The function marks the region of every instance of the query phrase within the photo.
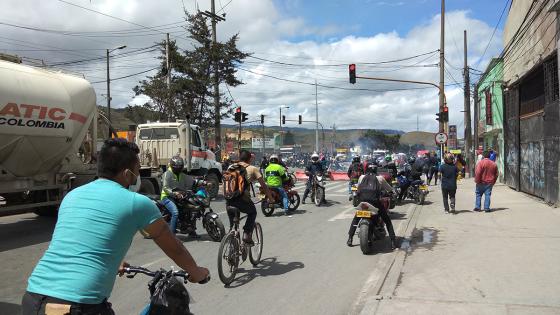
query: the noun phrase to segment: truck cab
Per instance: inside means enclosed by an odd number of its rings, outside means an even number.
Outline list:
[[[221,171],[221,164],[216,161],[215,155],[212,151],[208,150],[205,143],[203,143],[199,127],[195,125],[191,125],[188,121],[179,120],[175,122],[156,122],[137,125],[136,136],[136,142],[140,150],[140,159],[143,167],[157,168],[164,173],[167,169],[169,160],[174,156],[179,155],[185,160],[185,172],[190,175],[199,176],[206,175],[208,182],[213,184],[208,188],[211,197],[216,197],[222,176]]]

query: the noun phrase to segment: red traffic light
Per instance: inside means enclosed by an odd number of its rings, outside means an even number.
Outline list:
[[[354,71],[356,67],[356,65],[354,64],[350,64],[349,66],[349,70],[352,71]]]
[[[448,107],[443,107],[443,112],[448,112]]]
[[[349,81],[351,84],[355,84],[356,82],[356,65],[354,64],[350,64],[349,67]]]
[[[236,109],[236,113],[240,113],[241,111],[241,107],[237,107]]]

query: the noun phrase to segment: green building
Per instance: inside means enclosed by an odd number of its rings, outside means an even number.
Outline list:
[[[500,58],[493,58],[478,83],[476,92],[478,96],[475,111],[475,136],[478,137],[478,146],[484,150],[493,149],[497,154],[497,158],[496,162],[499,170],[499,181],[504,182],[504,134],[503,130],[504,106],[503,91],[502,87],[503,83],[503,60]]]

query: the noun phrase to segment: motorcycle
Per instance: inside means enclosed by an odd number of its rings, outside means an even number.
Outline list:
[[[423,205],[428,194],[429,193],[428,186],[424,184],[424,180],[413,180],[408,188],[406,193],[405,198],[409,198],[419,205]],[[397,194],[401,194],[402,186],[411,181],[409,179],[402,175],[397,178],[398,187],[397,190]]]
[[[378,214],[378,209],[369,203],[365,202],[361,202],[356,208],[355,216],[360,219],[357,225],[360,244],[360,247],[364,255],[370,254],[373,246],[373,241],[384,239],[387,234],[384,222]],[[387,206],[389,201],[387,197],[383,197],[379,200]]]
[[[314,203],[318,208],[325,199],[325,181],[324,177],[322,173],[318,173],[313,176],[312,180],[311,195],[311,199]]]
[[[276,208],[283,209],[283,203],[282,198],[279,192],[275,189],[270,189],[272,196],[274,200],[274,203],[269,203],[266,196],[263,188],[258,185],[261,203],[261,209],[262,213],[266,216],[271,216]],[[295,180],[291,179],[283,184],[283,189],[287,192],[289,204],[288,211],[296,211],[300,204],[300,197],[297,191],[293,189],[295,185]]]
[[[356,183],[352,183],[351,188],[351,193],[350,198],[354,207],[357,207],[359,203],[358,192],[357,194],[358,188],[358,184]]]
[[[179,210],[179,215],[177,219],[177,228],[181,234],[187,234],[194,230],[190,223],[195,224],[196,220],[201,219],[203,226],[212,240],[218,242],[222,239],[225,234],[225,228],[218,215],[212,209],[210,205],[210,197],[205,188],[207,184],[205,180],[201,179],[196,179],[194,186],[196,189],[196,193],[192,191],[184,191],[177,189],[172,191],[180,193],[176,195],[173,194],[169,196],[177,206]],[[171,214],[161,200],[154,200],[165,221],[169,224],[171,220]],[[190,213],[191,220],[188,219]]]

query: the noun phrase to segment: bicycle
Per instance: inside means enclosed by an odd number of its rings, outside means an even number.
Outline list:
[[[134,278],[139,273],[147,275],[153,278],[157,278],[155,282],[151,281],[148,286],[150,291],[151,296],[164,286],[164,284],[159,285],[159,281],[165,280],[164,277],[177,277],[182,278],[185,285],[188,281],[189,275],[184,271],[168,271],[161,269],[158,271],[152,271],[146,268],[131,266],[122,268],[127,278]],[[151,312],[152,303],[149,303],[140,313],[140,315],[146,315],[152,313],[163,313],[167,314],[173,306],[181,312],[177,314],[190,314],[189,305],[190,299],[187,290],[183,287],[185,294],[183,301],[185,305],[172,305],[169,302],[166,306],[157,305],[158,309]],[[210,274],[207,278],[199,282],[199,284],[204,284],[210,281]],[[180,302],[180,298],[175,298],[174,300],[175,304]],[[175,286],[173,293],[176,293],[177,288]]]
[[[261,223],[256,222],[252,233],[254,245],[247,245],[242,240],[242,233],[239,228],[240,221],[247,216],[240,217],[240,211],[237,207],[228,206],[226,210],[229,212],[234,212],[233,226],[228,234],[225,235],[220,244],[218,256],[218,271],[220,279],[226,286],[232,283],[238,270],[240,259],[241,258],[243,263],[248,257],[253,266],[257,266],[261,260],[263,245],[263,237]],[[228,270],[230,275],[225,274]]]

